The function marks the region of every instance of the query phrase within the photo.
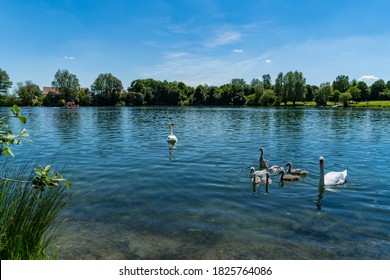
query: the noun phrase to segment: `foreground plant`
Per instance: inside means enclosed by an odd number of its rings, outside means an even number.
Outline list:
[[[57,171],[52,171],[50,165],[36,167],[32,173],[28,174],[29,164],[27,163],[21,165],[11,161],[4,161],[0,175],[0,259],[49,259],[55,257],[55,252],[49,253],[47,251],[50,246],[56,239],[60,232],[60,228],[54,226],[62,210],[66,205],[70,198],[70,194],[67,190],[71,185],[70,181],[65,178]],[[29,135],[24,128],[21,133],[14,135],[9,127],[7,121],[9,116],[4,116],[0,118],[0,155],[15,157],[10,146],[20,144],[22,139],[25,139]],[[20,115],[20,109],[15,105],[11,110],[13,115],[10,117],[16,117],[24,124],[27,120],[24,116]]]

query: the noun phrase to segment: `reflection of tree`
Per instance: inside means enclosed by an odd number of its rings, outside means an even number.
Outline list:
[[[323,198],[324,190],[325,192],[325,187],[323,186],[319,186],[319,188],[318,199],[314,202],[316,202],[317,210],[321,210],[321,202]]]
[[[78,135],[80,130],[80,118],[81,118],[79,109],[66,109],[59,108],[55,112],[53,119],[53,124],[57,129],[63,143],[70,143],[74,141],[74,135]]]

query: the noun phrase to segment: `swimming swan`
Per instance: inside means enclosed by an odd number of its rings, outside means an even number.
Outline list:
[[[256,172],[255,167],[251,167],[250,170],[250,174],[252,177],[255,176],[261,177],[265,175],[266,174],[266,170],[257,170]]]
[[[329,172],[324,175],[324,157],[321,156],[319,159],[320,167],[320,178],[319,185],[322,186],[330,186],[344,184],[346,181],[347,174],[347,170],[345,170],[341,172],[337,172],[333,171]]]
[[[264,158],[264,152],[263,147],[260,147],[259,149],[261,153],[259,160],[260,168],[260,169],[264,169],[268,168],[268,166],[265,159]]]
[[[265,185],[272,184],[272,179],[270,177],[270,173],[268,172],[266,172],[261,179],[262,182],[265,183],[267,184]]]
[[[255,175],[251,178],[251,181],[254,186],[255,185],[260,184],[262,180],[261,179],[259,176]]]
[[[278,173],[283,170],[284,172],[284,168],[280,166],[276,165],[274,165],[270,167],[269,166],[268,171],[275,173]]]
[[[177,137],[173,134],[173,128],[174,124],[173,123],[169,123],[168,125],[170,129],[170,135],[168,135],[167,140],[168,143],[172,145],[176,144],[178,141]]]
[[[300,177],[297,175],[287,174],[286,175],[284,170],[280,171],[279,174],[281,174],[280,180],[281,182],[286,181],[299,181]]]
[[[289,174],[305,176],[308,175],[308,171],[307,171],[300,169],[294,169],[292,168],[292,164],[291,162],[287,162],[286,166],[288,166],[288,168],[287,173]]]

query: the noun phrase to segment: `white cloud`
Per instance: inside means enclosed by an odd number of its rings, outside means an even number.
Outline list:
[[[168,52],[163,54],[166,56],[164,57],[168,59],[173,59],[183,57],[188,55],[188,53],[184,52]]]
[[[359,80],[362,81],[375,81],[381,79],[373,75],[364,75],[360,77]]]
[[[241,49],[233,49],[232,51],[236,53],[242,53],[245,52]]]
[[[272,63],[272,60],[268,59],[266,59],[265,62],[268,63]]]
[[[219,31],[215,39],[210,40],[205,43],[205,46],[210,47],[215,47],[219,46],[226,45],[236,42],[241,39],[241,33],[236,31]]]
[[[186,55],[188,56],[179,57],[175,59],[166,59],[157,65],[139,68],[137,72],[142,74],[143,77],[152,77],[158,80],[172,80],[181,81],[191,86],[196,86],[200,84],[217,85],[228,83],[234,78],[241,78],[249,80],[253,78],[254,73],[258,72],[262,61],[264,61],[264,58],[260,60],[256,57],[237,61],[230,61],[226,59],[209,56],[190,54]]]
[[[67,60],[71,60],[76,59],[72,56],[65,56],[64,59]]]

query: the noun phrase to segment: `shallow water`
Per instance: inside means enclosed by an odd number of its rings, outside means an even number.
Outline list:
[[[390,203],[387,164],[390,147],[390,110],[360,109],[308,109],[242,108],[146,107],[142,108],[82,108],[78,109],[48,108],[23,108],[22,112],[28,117],[27,127],[33,140],[13,149],[14,153],[44,161],[54,161],[53,165],[59,169],[65,168],[65,175],[72,179],[75,197],[63,214],[67,227],[59,243],[58,258],[69,259],[390,259]],[[263,184],[253,190],[249,175],[250,166],[258,168],[259,146],[263,146],[269,165],[283,165],[290,160],[294,167],[308,169],[309,175],[298,182],[279,184],[277,174],[270,175],[273,181],[267,193]],[[348,170],[349,182],[341,186],[324,189],[319,188],[319,156],[325,156],[325,172]],[[169,121],[175,123],[174,132],[180,141],[172,149],[166,142]]]

